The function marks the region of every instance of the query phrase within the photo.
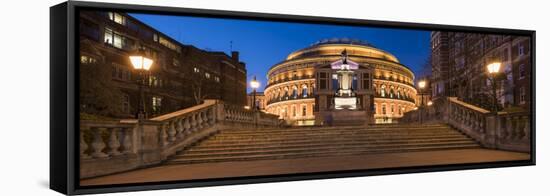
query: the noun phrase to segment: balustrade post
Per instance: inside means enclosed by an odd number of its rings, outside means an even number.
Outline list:
[[[207,114],[209,110],[210,109],[206,109],[201,112],[202,115],[203,127],[208,127],[210,125],[208,121],[208,117]]]
[[[180,139],[184,137],[184,131],[183,133],[184,129],[182,123],[183,120],[180,118],[179,118],[175,120],[176,126],[176,132],[177,130],[176,137],[178,139]]]
[[[213,126],[215,122],[214,118],[215,114],[215,112],[214,108],[210,108],[212,109],[209,109],[208,122],[210,125],[211,126]]]
[[[168,139],[169,142],[171,143],[175,141],[176,139],[176,130],[175,125],[176,127],[174,120],[173,120],[169,122]]]
[[[511,135],[512,129],[512,121],[510,120],[512,120],[508,115],[506,118],[506,134],[505,138],[508,139],[510,139],[512,134]]]
[[[191,131],[190,128],[190,121],[189,123],[190,119],[190,116],[186,116],[188,117],[185,117],[184,124],[184,128],[185,134],[191,134],[190,131]]]
[[[101,151],[106,147],[106,145],[103,140],[101,134],[101,130],[100,128],[92,127],[91,129],[93,136],[92,148],[93,150],[92,157],[97,158],[104,158],[109,156]]]
[[[86,158],[90,158],[90,157],[86,152],[88,149],[88,145],[84,139],[84,132],[82,131],[80,131],[80,158],[82,159]]]
[[[197,125],[196,118],[194,114],[189,115],[191,116],[191,130],[192,132],[196,132],[197,130]]]
[[[200,130],[204,128],[203,125],[202,113],[201,115],[202,111],[200,111],[196,113],[198,119],[197,121],[197,125],[199,129]]]
[[[119,155],[121,154],[118,149],[121,146],[118,137],[117,139],[117,134],[118,130],[113,128],[108,128],[107,130],[110,136],[109,139],[109,149],[110,147],[109,155],[114,156]]]
[[[520,121],[518,116],[513,116],[512,119],[512,130],[511,139],[516,140],[516,139],[520,139],[522,137],[521,135],[522,129],[521,131],[519,127],[520,125]]]
[[[133,151],[132,146],[133,148],[132,139],[132,132],[133,128],[122,128],[122,130],[124,133],[123,145],[122,145],[124,149],[123,152],[124,154],[128,154],[133,153]]]
[[[166,132],[167,130],[167,125],[168,127],[167,123],[163,123],[160,127],[160,138],[161,142],[160,142],[163,147],[168,145],[168,140],[167,142],[168,137]]]
[[[523,116],[523,120],[525,121],[523,130],[522,131],[524,132],[524,136],[523,139],[529,141],[530,141],[531,137],[530,139],[530,120],[529,116]]]

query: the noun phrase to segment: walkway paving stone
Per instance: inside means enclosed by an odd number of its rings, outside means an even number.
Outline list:
[[[167,165],[136,170],[123,173],[81,180],[81,186],[92,185],[100,185],[166,181],[231,177],[252,176],[297,173],[305,173],[344,170],[371,169],[390,168],[414,166],[441,165],[467,163],[476,163],[519,160],[526,160],[530,159],[530,155],[526,153],[522,153],[475,148],[476,149],[464,149],[392,153],[371,154],[356,156],[343,156],[321,157],[288,159],[222,162],[191,164]]]

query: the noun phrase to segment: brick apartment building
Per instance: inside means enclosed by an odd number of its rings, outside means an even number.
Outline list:
[[[487,79],[487,72],[486,65],[493,59],[497,59],[502,63],[501,70],[506,78],[500,81],[499,88],[497,92],[501,106],[506,108],[511,107],[518,106],[528,110],[530,105],[530,100],[531,88],[530,84],[531,78],[531,43],[530,37],[505,35],[434,31],[431,34],[432,62],[432,96],[435,98],[447,96],[456,96],[460,99],[479,106],[489,109],[488,105],[490,101],[488,94],[490,84]]]
[[[89,11],[80,11],[79,23],[80,73],[80,108],[82,113],[121,118],[134,116],[137,110],[139,93],[137,84],[138,72],[134,70],[129,60],[129,54],[141,47],[154,61],[153,66],[145,76],[145,110],[149,117],[174,111],[194,105],[206,98],[220,99],[229,104],[246,106],[246,71],[245,64],[239,61],[239,52],[232,52],[231,57],[223,52],[215,52],[202,50],[190,45],[185,45],[156,30],[125,13]]]

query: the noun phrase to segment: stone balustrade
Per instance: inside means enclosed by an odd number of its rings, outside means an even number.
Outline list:
[[[487,110],[461,101],[454,97],[449,97],[444,99],[427,110],[422,111],[423,122],[434,121],[446,123],[462,132],[477,141],[485,147],[506,150],[525,152],[530,152],[530,115],[528,111],[500,112],[496,115]],[[400,122],[407,123],[418,122],[419,118],[419,110],[415,111],[407,112]]]
[[[192,144],[213,134],[220,130],[229,129],[251,129],[265,127],[274,127],[280,125],[278,116],[264,113],[259,111],[247,110],[242,107],[225,104],[216,100],[206,100],[202,104],[146,120],[140,120],[132,119],[116,121],[80,121],[80,178],[87,178],[104,175],[162,163],[170,156]]]
[[[487,136],[486,131],[486,124],[487,118],[490,114],[490,111],[474,106],[458,100],[453,97],[448,98],[447,111],[447,115],[446,116],[448,124],[460,130],[476,140],[481,142],[486,141],[485,137]]]
[[[531,123],[530,114],[527,112],[499,112],[498,118],[497,125],[499,131],[496,134],[497,138],[496,144],[496,148],[511,149],[517,149],[521,151],[530,151],[531,133]]]
[[[81,166],[81,177],[87,177],[105,174],[103,170],[94,170],[95,167],[102,167],[109,168],[106,170],[118,170],[117,162],[123,162],[123,160],[137,159],[136,128],[134,124],[122,123],[118,121],[80,121],[80,143],[79,147]],[[116,164],[103,166],[101,162],[114,162]]]

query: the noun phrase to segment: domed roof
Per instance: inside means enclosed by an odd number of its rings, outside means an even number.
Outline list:
[[[376,47],[372,44],[358,39],[342,38],[333,38],[329,39],[324,39],[316,42],[312,44],[308,47],[295,51],[288,55],[287,60],[320,56],[339,56],[341,52],[346,48],[351,56],[358,56],[374,58],[390,61],[397,63],[399,63],[399,61],[395,56],[390,53]]]
[[[343,38],[332,38],[330,39],[323,39],[316,42],[311,45],[311,47],[328,44],[342,44],[359,45],[376,48],[375,46],[365,41],[357,39]]]

